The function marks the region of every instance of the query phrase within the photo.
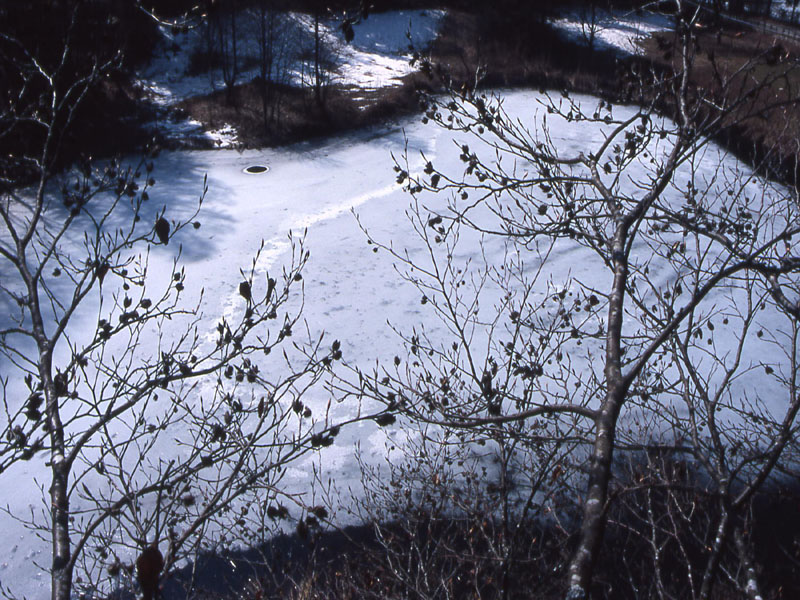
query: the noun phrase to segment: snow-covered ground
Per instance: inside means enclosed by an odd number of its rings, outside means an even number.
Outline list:
[[[213,330],[218,317],[241,308],[239,268],[247,268],[263,239],[266,250],[257,269],[272,272],[288,262],[291,253],[286,232],[306,230],[311,259],[304,276],[306,295],[304,315],[313,336],[324,330],[329,339],[342,339],[345,360],[364,368],[404,353],[399,339],[389,330],[388,323],[407,331],[423,324],[432,338],[446,340],[449,334],[433,316],[430,306],[421,304],[419,291],[400,279],[388,254],[373,251],[350,210],[355,209],[371,236],[423,260],[425,250],[406,217],[410,199],[396,182],[390,153],[400,155],[407,146],[416,169],[421,168],[420,150],[444,172],[459,173],[464,169],[450,135],[411,118],[398,126],[380,127],[318,142],[240,153],[232,150],[167,152],[157,160],[154,175],[158,182],[151,195],[150,207],[154,212],[165,206],[167,218],[191,213],[207,173],[209,192],[203,206],[201,229],[180,233],[188,290],[206,289],[203,310],[208,330]],[[4,514],[0,520],[6,543],[0,553],[0,583],[31,599],[45,598],[50,583],[41,565],[47,565],[48,544],[29,534]],[[343,430],[334,446],[321,453],[320,463],[341,490],[358,489],[359,471],[353,450],[358,443],[368,461],[380,462],[393,435],[401,442],[404,431],[367,423]],[[23,514],[42,508],[40,484],[46,487],[47,475],[43,458],[38,458],[3,474],[5,490],[12,475],[15,479],[14,493],[2,496],[12,513]],[[575,277],[599,289],[607,288],[607,274],[588,251],[565,251],[556,248],[547,273],[555,283]],[[465,234],[455,258],[459,263],[502,264],[505,242],[500,238],[481,239]],[[550,136],[564,154],[584,148],[602,135],[599,130],[551,120]],[[538,108],[538,94],[527,91],[505,93],[505,109],[512,115],[529,120]],[[169,273],[179,247],[176,243],[152,248],[150,267],[156,279]],[[289,489],[304,490],[312,473],[308,462],[290,467],[285,482]],[[713,181],[720,154],[712,146],[697,178]],[[738,385],[770,389],[755,370],[741,378]],[[306,402],[324,406],[329,399],[322,388],[314,390]],[[359,407],[347,403],[335,406],[335,418],[351,416]],[[445,209],[445,195],[425,197],[431,211]],[[753,350],[761,361],[771,360],[771,347],[765,342]],[[255,176],[242,171],[253,163],[268,166],[269,171]],[[76,315],[76,331],[83,326],[94,316]],[[267,361],[262,370],[265,377],[280,365]],[[726,168],[748,170],[725,157]],[[750,189],[754,197],[764,191],[756,181]],[[596,100],[583,97],[582,102],[594,108]],[[629,111],[623,107],[615,110],[617,118]],[[80,234],[75,239],[64,242],[80,244]],[[680,198],[680,190],[668,191]]]
[[[205,290],[204,312],[212,332],[217,319],[242,307],[237,289],[240,268],[248,268],[262,239],[266,247],[258,269],[275,272],[287,263],[290,252],[287,231],[301,234],[306,227],[312,260],[304,276],[307,301],[305,316],[313,332],[327,331],[329,339],[341,339],[344,356],[367,367],[375,360],[388,360],[401,351],[401,343],[387,331],[387,320],[400,324],[424,321],[418,293],[399,282],[386,255],[373,253],[350,210],[354,207],[377,236],[404,244],[407,233],[397,237],[394,230],[404,222],[407,199],[396,183],[389,152],[402,153],[405,138],[399,126],[366,131],[320,143],[305,143],[274,150],[238,152],[232,150],[162,153],[153,175],[158,182],[148,203],[153,210],[166,205],[168,218],[189,214],[202,190],[204,173],[208,175],[209,192],[203,206],[202,228],[181,239],[188,291]],[[47,566],[48,546],[5,515],[0,515],[0,528],[8,542],[0,553],[0,583],[31,599],[45,598],[49,589],[49,575],[38,565]],[[323,464],[344,488],[359,478],[352,451],[357,441],[377,457],[382,456],[386,436],[375,425],[364,424],[343,432],[324,456]],[[27,515],[42,508],[42,494],[37,482],[47,482],[44,459],[22,463],[12,472],[3,473],[4,482],[16,480],[15,494],[3,493],[2,502],[15,514]],[[169,247],[153,248],[149,264],[155,287],[168,276],[179,245],[170,243]],[[432,130],[408,123],[410,145],[435,157],[438,138]],[[302,490],[309,481],[312,469],[306,464],[291,467],[287,476],[293,488]],[[97,317],[89,309],[75,321],[75,331],[93,327]],[[325,406],[328,396],[320,389],[304,399],[307,405]],[[267,165],[270,171],[256,176],[242,172],[252,164]],[[279,359],[261,369],[268,379],[271,368],[280,369]],[[339,417],[358,407],[340,407]],[[78,248],[81,242],[78,235],[72,242]],[[3,364],[3,374],[10,373],[8,364]]]
[[[796,23],[800,14],[800,5],[792,0],[774,0],[772,3],[772,16],[778,19]]]
[[[671,30],[673,26],[672,20],[664,15],[647,12],[638,12],[598,9],[594,16],[588,8],[582,11],[571,11],[558,18],[551,21],[564,35],[582,44],[593,43],[595,48],[606,50],[612,49],[625,54],[636,55],[642,52],[640,42],[652,34],[658,32]]]
[[[436,37],[444,10],[407,10],[371,14],[353,26],[355,38],[348,44],[337,20],[325,18],[320,22],[321,56],[332,68],[329,79],[330,83],[368,90],[400,85],[400,78],[415,70],[409,63],[411,48],[423,49]],[[165,25],[160,28],[162,36],[151,62],[139,72],[138,85],[156,106],[166,109],[189,97],[206,94],[225,88],[222,68],[216,67],[200,73],[191,73],[192,57],[206,48],[206,25],[184,30],[174,31]],[[300,13],[279,13],[274,30],[276,68],[280,70],[277,80],[294,85],[300,85],[309,78],[308,60],[314,48],[314,25],[312,16]],[[238,83],[249,82],[260,73],[259,64],[260,49],[259,18],[254,8],[240,13],[237,23]],[[235,130],[204,132],[198,122],[166,117],[158,125],[176,139],[187,136],[205,136],[218,146],[229,147],[236,143]]]

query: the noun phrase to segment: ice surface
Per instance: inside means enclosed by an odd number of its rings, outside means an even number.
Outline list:
[[[209,191],[200,217],[201,229],[182,232],[174,244],[152,247],[150,262],[154,288],[167,277],[181,244],[188,292],[193,298],[204,287],[204,325],[212,331],[220,315],[232,315],[243,308],[237,289],[240,269],[247,268],[262,240],[266,248],[257,267],[260,272],[275,272],[288,262],[290,248],[286,232],[306,233],[311,259],[305,274],[305,318],[313,337],[324,331],[329,340],[342,340],[344,359],[364,369],[404,354],[400,340],[388,329],[389,322],[408,332],[412,326],[424,326],[433,339],[448,340],[448,332],[420,302],[420,293],[401,279],[387,253],[375,253],[350,210],[354,208],[371,236],[424,261],[424,248],[406,219],[410,199],[395,182],[391,152],[399,157],[408,146],[413,169],[421,168],[420,150],[443,171],[459,174],[464,168],[449,134],[413,119],[319,142],[266,150],[239,152],[229,150],[166,152],[157,160],[154,176],[158,182],[149,200],[149,219],[165,206],[167,219],[191,214],[207,173]],[[0,521],[7,543],[0,556],[0,582],[33,600],[46,597],[50,580],[41,568],[47,564],[48,544],[27,533],[4,514]],[[345,429],[332,447],[321,454],[318,461],[341,490],[358,489],[359,471],[352,452],[359,443],[366,458],[379,463],[392,436],[405,434],[368,423]],[[3,474],[3,501],[14,514],[38,510],[47,487],[47,473],[42,456]],[[579,276],[586,285],[607,288],[608,273],[591,253],[559,246],[552,253],[548,275],[556,282]],[[505,245],[500,238],[485,239],[482,247],[477,235],[465,235],[456,260],[482,264],[482,251],[491,264],[502,264]],[[582,148],[600,137],[600,130],[553,122],[550,135],[564,154]],[[506,111],[529,121],[539,107],[537,93],[518,91],[505,94]],[[311,462],[292,466],[285,481],[288,490],[301,491],[307,483]],[[770,385],[755,369],[737,382],[744,390],[762,386],[766,396]],[[711,180],[721,155],[711,146],[699,174]],[[334,418],[352,417],[359,406],[347,403],[333,406]],[[305,400],[314,407],[324,407],[330,398],[321,387]],[[444,210],[445,195],[424,197],[430,211]],[[75,330],[93,324],[91,310],[76,316]],[[776,359],[767,343],[753,350],[761,361]],[[242,171],[253,163],[270,167],[268,173],[249,175]],[[266,377],[280,365],[267,361],[262,371]],[[748,170],[725,157],[725,164],[746,174]],[[74,232],[74,238],[64,242],[79,247],[80,232]],[[752,185],[754,195],[763,189],[757,180]],[[619,107],[615,116],[621,116],[631,109]],[[597,101],[586,97],[582,101],[593,107]],[[666,271],[655,276],[666,281],[670,275]]]

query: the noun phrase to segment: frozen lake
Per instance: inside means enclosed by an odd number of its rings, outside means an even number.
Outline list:
[[[413,167],[419,171],[424,164],[420,151],[441,170],[460,174],[464,168],[451,134],[413,119],[318,142],[303,143],[284,148],[239,152],[233,150],[167,152],[158,157],[153,175],[157,180],[144,221],[165,207],[168,220],[191,214],[207,175],[208,190],[199,219],[203,226],[185,231],[169,245],[151,248],[150,266],[154,290],[162,286],[182,243],[181,265],[185,266],[188,298],[196,298],[199,288],[205,289],[203,312],[210,332],[221,315],[232,315],[243,307],[238,291],[241,269],[247,269],[263,240],[264,250],[256,270],[275,273],[288,263],[291,253],[287,232],[300,235],[306,228],[310,262],[304,274],[305,299],[304,317],[313,338],[324,332],[328,340],[340,339],[346,361],[367,370],[377,361],[388,362],[396,355],[405,356],[401,340],[390,330],[389,323],[406,331],[423,324],[432,338],[448,339],[446,329],[420,301],[420,293],[401,279],[387,253],[374,252],[352,211],[356,212],[372,237],[425,260],[425,249],[406,216],[411,199],[396,182],[391,153],[399,157],[407,146]],[[44,599],[49,588],[48,576],[36,564],[47,565],[48,544],[33,537],[5,515],[0,515],[0,528],[7,542],[0,555],[0,581],[21,596]],[[345,430],[319,461],[342,491],[358,484],[359,471],[352,451],[357,441],[372,461],[382,461],[388,436],[403,436],[403,431],[380,429],[368,422]],[[42,493],[37,481],[46,488],[45,456],[14,467],[15,493],[2,495],[12,514],[40,510]],[[597,257],[585,251],[565,252],[555,248],[547,273],[556,282],[578,277],[602,290],[608,286],[608,271],[598,267]],[[501,263],[506,246],[502,238],[487,238],[481,248],[477,234],[464,234],[456,259],[465,264]],[[554,122],[550,135],[564,155],[584,147],[601,138],[601,129]],[[537,92],[516,91],[505,94],[506,111],[531,123],[535,112],[542,113]],[[310,477],[307,463],[290,467],[286,484],[300,490]],[[446,196],[424,196],[430,211],[445,210]],[[90,311],[77,317],[75,328],[94,326],[95,315]],[[309,401],[323,407],[329,398],[323,388],[312,391]],[[336,405],[335,417],[351,417],[357,405]],[[245,172],[250,165],[266,165],[269,170],[255,175]],[[266,375],[280,366],[266,359],[262,372]],[[758,348],[759,360],[769,360],[771,347]],[[3,375],[13,377],[9,364],[3,364]],[[756,386],[758,379],[744,380],[741,386]],[[596,99],[582,98],[588,107],[596,104]],[[617,108],[614,116],[622,117],[627,109]],[[731,158],[724,164],[742,170]],[[714,170],[714,160],[706,168],[710,177]],[[755,181],[753,193],[764,189]],[[12,473],[5,473],[4,490]]]

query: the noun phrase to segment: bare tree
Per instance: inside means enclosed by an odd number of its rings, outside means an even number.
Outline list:
[[[0,467],[5,489],[9,489],[23,462],[44,463],[46,497],[43,512],[10,515],[53,546],[49,563],[52,598],[65,600],[75,591],[102,594],[133,573],[131,558],[140,553],[139,576],[146,593],[177,563],[203,549],[227,542],[243,527],[253,506],[275,506],[286,465],[308,452],[330,445],[339,430],[302,401],[305,393],[341,354],[337,344],[322,350],[321,339],[301,341],[302,270],[309,257],[301,239],[292,239],[293,259],[281,272],[267,275],[253,263],[242,270],[238,291],[239,305],[232,316],[211,322],[202,312],[202,292],[194,301],[186,298],[190,282],[176,259],[170,273],[151,273],[148,267],[151,248],[181,241],[191,245],[191,233],[201,225],[195,218],[208,188],[202,189],[195,210],[179,211],[175,206],[152,206],[155,151],[140,161],[80,161],[72,168],[59,172],[61,144],[90,95],[119,64],[118,47],[91,56],[77,55],[69,26],[65,37],[34,49],[7,31],[0,33],[0,59],[10,84],[0,118],[3,147],[11,150],[3,159],[0,195],[0,300],[12,309],[0,323],[0,358],[3,362]],[[36,144],[13,144],[20,131],[27,131]],[[264,371],[265,360],[283,363],[278,370]],[[302,497],[285,495],[287,500],[302,505]],[[79,5],[71,14],[76,24],[81,17]]]
[[[549,597],[559,589],[559,581],[550,574],[567,555],[567,535],[551,535],[566,506],[564,498],[574,493],[566,476],[567,443],[538,443],[521,424],[510,430],[499,427],[476,428],[467,432],[454,428],[403,423],[400,431],[413,433],[394,446],[386,465],[375,464],[374,460],[362,463],[363,489],[348,508],[372,528],[376,541],[374,549],[364,546],[371,566],[367,580],[357,569],[347,578],[356,596],[428,599],[475,597],[488,598],[507,598],[519,596],[519,590],[535,589],[538,597]],[[388,425],[388,415],[381,423]]]
[[[205,51],[210,66],[218,61],[226,91],[226,98],[229,105],[233,100],[233,90],[238,80],[240,74],[239,29],[237,20],[239,16],[239,8],[236,0],[232,0],[228,2],[208,2],[206,7],[204,37],[206,46]]]
[[[332,71],[335,65],[335,56],[331,31],[325,17],[330,13],[321,6],[315,6],[309,15],[303,17],[303,23],[307,33],[301,52],[303,71],[302,77],[305,88],[312,90],[314,105],[319,109],[324,109],[327,98],[327,92],[331,82]]]
[[[318,106],[323,106],[323,87],[324,87],[322,62],[323,42],[322,33],[320,26],[321,15],[319,11],[315,11],[313,15],[313,38],[314,42],[313,55],[313,81],[314,97]]]
[[[263,119],[265,130],[278,114],[282,91],[282,86],[290,84],[288,75],[290,55],[290,49],[294,43],[288,25],[286,16],[282,9],[281,3],[270,0],[260,0],[255,7],[258,25],[258,34],[260,91],[261,95]]]
[[[748,504],[776,471],[791,470],[797,450],[797,328],[800,263],[789,240],[800,232],[796,192],[749,175],[709,144],[708,138],[788,102],[784,97],[753,104],[782,75],[762,75],[742,87],[742,73],[755,73],[768,58],[766,53],[703,89],[694,84],[694,17],[690,14],[677,24],[677,66],[671,73],[648,73],[627,82],[640,107],[619,108],[607,102],[546,95],[537,99],[544,115],[533,130],[524,124],[520,108],[508,113],[500,97],[463,88],[444,99],[431,98],[424,118],[453,133],[464,173],[457,174],[424,158],[424,172],[412,173],[407,156],[397,161],[398,180],[413,195],[412,221],[427,250],[423,259],[383,243],[420,290],[422,302],[443,319],[453,338],[443,345],[419,330],[404,334],[410,351],[409,364],[362,375],[360,394],[386,402],[387,408],[414,421],[469,433],[501,428],[509,438],[530,436],[538,447],[566,456],[556,463],[582,489],[574,549],[565,570],[567,599],[589,598],[611,510],[625,494],[626,480],[615,478],[615,465],[644,454],[664,457],[640,484],[646,489],[692,489],[690,496],[670,495],[673,510],[687,510],[702,496],[709,526],[699,532],[676,518],[668,528],[650,518],[652,559],[660,571],[661,534],[669,530],[670,543],[686,548],[688,534],[702,559],[685,555],[686,595],[708,599],[721,580],[753,598],[759,588],[746,540]],[[510,249],[504,261],[476,268],[457,259],[466,238],[475,244],[475,234],[504,239]],[[555,257],[570,255],[582,275],[552,271],[569,268]],[[432,195],[446,195],[447,209],[430,208]],[[671,465],[685,463],[694,477],[682,477]],[[659,116],[657,106],[671,109],[674,121]],[[654,595],[668,592],[656,585]]]
[[[596,35],[600,26],[598,11],[598,2],[595,0],[590,0],[589,2],[583,3],[579,11],[579,16],[581,23],[581,34],[590,49],[594,49],[595,43]]]

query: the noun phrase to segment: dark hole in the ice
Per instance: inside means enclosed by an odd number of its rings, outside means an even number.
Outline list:
[[[246,173],[253,174],[259,174],[267,172],[270,169],[266,166],[260,165],[251,165],[253,166],[248,166],[245,170]]]

